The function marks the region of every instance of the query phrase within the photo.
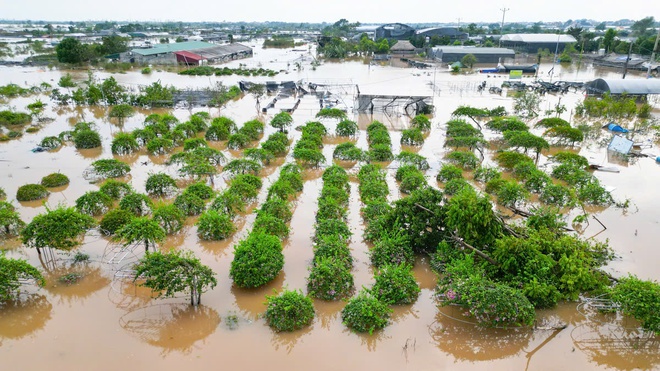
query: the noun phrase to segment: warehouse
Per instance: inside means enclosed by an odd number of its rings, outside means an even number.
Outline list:
[[[568,44],[576,43],[577,40],[572,35],[540,34],[507,34],[500,37],[501,46],[511,48],[517,51],[529,53],[537,53],[539,49],[547,49],[551,52],[557,51],[560,54]]]
[[[434,36],[441,37],[447,37],[451,44],[456,41],[463,42],[467,41],[469,38],[469,33],[463,32],[456,28],[448,27],[436,27],[432,28],[421,29],[416,31],[416,35],[430,38]]]
[[[504,48],[477,47],[453,46],[439,46],[428,49],[427,55],[432,59],[438,60],[445,63],[450,63],[460,61],[465,55],[470,54],[474,55],[477,59],[477,64],[493,64],[505,61],[506,58],[511,59],[515,58],[515,53],[513,50]]]
[[[199,41],[187,41],[189,42],[172,43],[155,45],[150,48],[140,48],[125,52],[120,54],[120,61],[125,62],[144,64],[173,64],[182,63],[190,65],[196,65],[208,63],[220,63],[235,59],[251,57],[253,52],[250,47],[237,43],[220,45]]]
[[[644,97],[648,95],[660,95],[660,80],[656,79],[596,79],[586,84],[585,89],[588,95],[599,96],[607,93],[613,95],[613,96],[626,94],[630,96],[635,96]]]

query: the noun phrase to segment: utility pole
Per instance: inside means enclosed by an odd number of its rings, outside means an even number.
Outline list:
[[[652,51],[651,58],[649,61],[649,64],[647,72],[647,78],[650,78],[651,74],[651,63],[655,62],[656,51],[658,47],[658,44],[660,40],[660,28],[659,28],[655,43]]]
[[[500,34],[499,45],[497,46],[501,46],[501,39],[503,35],[503,27],[504,23],[505,15],[508,10],[511,10],[508,8],[503,8],[499,10],[501,10],[503,14],[501,24],[500,30]]]
[[[632,50],[633,43],[632,39],[630,43],[629,49],[626,60],[624,64],[624,68],[623,72],[622,79],[625,79],[627,72]]]

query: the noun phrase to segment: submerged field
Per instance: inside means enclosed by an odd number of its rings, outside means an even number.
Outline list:
[[[353,262],[352,272],[356,291],[374,284],[374,269],[368,256],[372,245],[362,239],[365,229],[358,175],[365,162],[333,161],[334,148],[349,141],[362,150],[369,149],[366,127],[376,120],[384,124],[390,136],[394,156],[408,150],[427,158],[430,167],[422,172],[428,185],[437,190],[445,187],[435,179],[453,148],[446,146],[447,123],[460,105],[492,109],[501,106],[512,113],[514,98],[477,92],[476,86],[485,80],[489,86],[499,86],[504,78],[364,64],[360,61],[329,62],[312,69],[308,58],[299,71],[292,64],[303,54],[287,50],[258,50],[254,59],[231,62],[289,72],[256,81],[305,79],[331,85],[337,100],[346,103],[349,119],[357,122],[360,131],[353,139],[334,136],[338,119],[319,120],[328,130],[322,141],[323,166],[302,170],[303,189],[293,197],[289,236],[283,239],[284,267],[274,280],[258,289],[241,289],[228,277],[236,243],[247,237],[255,223],[255,210],[267,200],[268,190],[288,163],[295,163],[292,150],[303,134],[294,128],[287,133],[291,143],[286,154],[264,165],[258,174],[263,183],[257,196],[233,220],[236,231],[223,241],[203,241],[197,235],[198,216],[187,216],[184,228],[159,246],[162,251],[189,249],[217,274],[218,286],[204,294],[199,309],[190,307],[186,296],[162,300],[152,299],[148,289],[137,287],[122,275],[144,254],[142,246],[128,250],[95,230],[88,232],[78,250],[91,256],[89,264],[73,264],[73,254],[54,253],[54,260],[25,247],[15,238],[0,241],[8,256],[23,258],[43,270],[48,283],[41,289],[30,288],[22,301],[0,306],[0,358],[13,369],[51,368],[110,369],[123,368],[170,369],[218,366],[235,369],[277,368],[354,369],[526,369],[659,369],[660,355],[657,340],[639,339],[638,324],[629,318],[588,312],[575,301],[560,302],[556,308],[536,311],[537,325],[565,323],[561,331],[548,326],[507,329],[478,327],[456,307],[440,307],[435,295],[436,278],[427,255],[416,255],[413,273],[421,292],[415,303],[394,306],[390,325],[370,335],[353,333],[342,323],[341,312],[346,302],[314,300],[316,317],[309,327],[290,333],[274,333],[262,317],[267,296],[285,288],[307,292],[307,280],[314,256],[313,239],[324,170],[334,163],[347,170],[349,190],[346,221],[352,234],[348,242]],[[0,185],[25,222],[60,204],[71,206],[87,191],[98,191],[100,184],[85,179],[85,171],[95,160],[115,158],[130,165],[131,173],[121,179],[143,194],[149,175],[162,172],[177,180],[178,191],[168,197],[152,197],[155,202],[173,203],[177,194],[194,181],[180,174],[178,165],[167,164],[170,156],[183,148],[177,147],[167,154],[150,154],[145,147],[130,155],[112,155],[111,144],[116,134],[142,128],[149,114],[171,114],[184,123],[196,112],[207,112],[211,118],[228,116],[240,127],[253,118],[265,122],[265,131],[245,148],[258,148],[276,129],[267,124],[279,110],[258,114],[251,95],[232,100],[223,108],[140,109],[121,126],[108,117],[109,107],[58,107],[45,94],[4,100],[1,109],[23,110],[38,97],[47,104],[43,117],[53,118],[38,131],[0,144]],[[574,146],[553,146],[541,152],[537,168],[550,173],[549,157],[564,149],[581,154],[593,164],[616,167],[620,173],[596,172],[592,173],[620,204],[628,200],[626,207],[587,206],[588,221],[574,227],[571,221],[583,210],[566,210],[569,223],[584,240],[608,241],[616,256],[603,270],[617,278],[632,273],[643,279],[660,279],[657,269],[660,214],[655,186],[660,180],[660,169],[652,158],[619,159],[608,155],[606,148],[612,135],[593,120],[584,143]],[[410,118],[399,113],[366,115],[352,112],[354,85],[364,94],[434,95],[435,112],[421,146],[401,146],[402,131],[410,127]],[[220,80],[227,86],[237,83],[239,77],[182,76],[162,71],[147,76],[135,71],[113,75],[119,83],[132,88],[158,81],[180,87],[206,87]],[[56,136],[82,122],[93,122],[103,142],[100,148],[77,149],[71,144],[41,153],[30,152],[46,136]],[[16,67],[0,69],[0,81],[32,86],[45,82],[54,85],[65,72]],[[38,182],[53,171],[67,175],[71,183],[51,190],[45,201],[16,201],[18,186]],[[564,67],[552,77],[546,75],[551,66],[542,64],[540,77],[584,82],[600,76],[618,76],[616,72],[588,67]],[[561,117],[574,124],[574,106],[584,98],[579,92],[543,96],[540,115],[560,104],[567,106]],[[293,115],[293,128],[315,121],[319,106],[318,98],[306,95]],[[395,177],[401,162],[394,160],[378,163],[385,169],[389,203],[405,197]],[[497,166],[494,156],[501,144],[501,134],[484,127],[485,149],[481,165]],[[226,140],[208,142],[229,160],[243,158],[243,150],[229,148]],[[218,193],[228,188],[230,180],[226,172],[220,172],[209,185]],[[637,136],[648,152],[660,155],[658,144],[652,134]],[[462,172],[468,183],[480,190],[485,189],[469,170]],[[72,271],[81,274],[79,281],[69,284],[59,279]],[[538,195],[532,195],[518,206],[526,209],[539,203]],[[521,221],[506,208],[496,208],[513,224]],[[71,71],[77,82],[87,78],[86,72]],[[95,77],[102,80],[112,75],[97,71]],[[526,121],[532,127],[538,119]],[[660,116],[657,107],[651,115]]]

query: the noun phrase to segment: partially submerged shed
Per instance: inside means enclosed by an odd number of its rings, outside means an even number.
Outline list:
[[[442,62],[449,63],[459,61],[466,55],[471,54],[475,56],[477,60],[477,63],[497,63],[508,58],[515,58],[515,53],[513,50],[504,48],[480,47],[452,46],[438,46],[436,47],[430,48],[427,54],[431,58],[441,60]]]
[[[656,95],[660,94],[660,79],[600,79],[600,78],[587,83],[585,87],[587,94],[599,96],[608,93],[612,95],[619,95],[626,94],[632,96],[639,96]]]

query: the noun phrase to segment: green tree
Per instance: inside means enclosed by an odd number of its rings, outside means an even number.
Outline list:
[[[68,37],[63,39],[56,47],[56,53],[58,61],[62,63],[78,64],[89,60],[89,52],[87,46],[83,44],[79,41],[77,39]]]
[[[466,54],[461,60],[461,64],[466,67],[471,69],[478,61],[476,57],[473,54],[469,53],[471,54]]]
[[[615,38],[617,34],[617,31],[613,29],[608,29],[603,37],[602,42],[603,46],[606,50],[607,53],[611,52],[614,45]]]
[[[190,251],[173,251],[166,253],[156,252],[148,253],[135,265],[135,275],[134,282],[145,279],[140,285],[150,288],[160,297],[173,297],[180,292],[189,292],[191,306],[198,306],[201,302],[201,295],[206,289],[215,287],[217,283],[214,272],[207,266],[203,265],[197,257]]]
[[[166,237],[166,231],[155,221],[146,217],[136,217],[116,231],[115,235],[116,240],[120,240],[124,247],[136,243],[144,243],[145,251],[148,252],[150,245],[155,247],[157,243],[160,243],[164,241]]]
[[[22,284],[22,281],[29,280],[34,281],[38,286],[42,286],[45,284],[45,280],[39,270],[32,266],[24,260],[20,259],[12,259],[5,257],[4,251],[0,251],[0,304],[17,297],[20,293],[20,288]]]
[[[37,215],[21,232],[21,238],[23,243],[29,247],[37,248],[38,253],[41,254],[40,248],[48,247],[60,250],[70,250],[81,243],[81,238],[87,230],[93,228],[96,224],[95,220],[91,217],[80,213],[73,207],[68,207],[60,206],[52,210],[47,209],[47,213]]]
[[[642,37],[650,34],[653,29],[655,22],[654,16],[650,16],[635,22],[630,28],[632,31],[632,36]]]
[[[108,117],[117,119],[118,125],[119,127],[123,127],[125,119],[131,117],[136,113],[133,107],[127,104],[121,104],[112,107],[109,112]]]
[[[273,127],[278,129],[281,132],[286,132],[286,129],[291,126],[293,122],[293,118],[292,117],[289,113],[285,112],[280,112],[274,116],[270,123]]]

